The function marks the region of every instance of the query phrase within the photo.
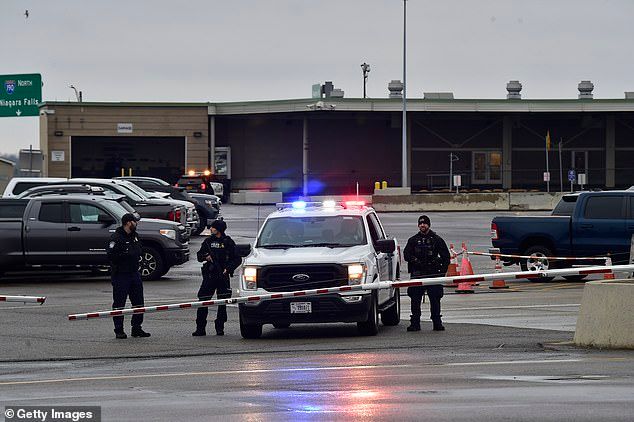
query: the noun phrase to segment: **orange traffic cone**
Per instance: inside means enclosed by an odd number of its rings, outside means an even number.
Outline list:
[[[509,288],[509,287],[505,282],[505,280],[501,278],[497,280],[493,280],[490,286],[489,285],[489,289],[502,289]],[[502,273],[502,268],[499,255],[496,255],[495,258],[496,258],[495,263],[495,273],[498,274]]]
[[[473,275],[475,275],[474,274],[469,258],[465,243],[462,244],[463,250],[463,255],[461,264],[460,269],[460,276]]]
[[[448,277],[459,276],[457,261],[456,256],[457,258],[457,256],[454,250],[454,245],[450,243],[450,262],[446,275]]]
[[[615,275],[613,271],[610,270],[610,272],[604,273],[604,275],[603,279],[606,280],[613,280],[615,279]],[[606,266],[610,267],[612,266],[612,262],[611,258],[608,253],[608,256],[606,260]]]
[[[468,282],[460,282],[457,287],[455,291],[455,293],[461,294],[474,293],[474,291],[473,287],[474,283]]]

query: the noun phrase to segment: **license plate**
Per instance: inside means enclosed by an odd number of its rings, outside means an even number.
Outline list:
[[[312,311],[312,303],[310,302],[291,302],[290,305],[290,311],[292,314],[295,313],[311,313]]]
[[[191,185],[186,185],[185,188],[187,190],[192,190],[193,188],[193,186]]]

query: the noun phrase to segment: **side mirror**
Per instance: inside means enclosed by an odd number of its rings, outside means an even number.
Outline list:
[[[110,225],[116,222],[116,220],[112,217],[109,215],[100,214],[98,217],[98,222],[103,224],[106,225]]]
[[[396,244],[394,240],[392,239],[384,239],[382,240],[378,240],[375,244],[374,246],[377,252],[382,253],[390,254],[394,252],[396,249]]]
[[[251,245],[249,244],[237,244],[236,247],[236,254],[241,257],[243,258],[248,256],[251,252]]]

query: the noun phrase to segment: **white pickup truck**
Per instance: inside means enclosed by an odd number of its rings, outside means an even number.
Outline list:
[[[400,252],[394,239],[388,239],[374,209],[355,201],[340,203],[329,201],[315,203],[297,202],[277,205],[278,209],[266,218],[251,252],[244,260],[240,276],[239,297],[340,286],[374,283],[399,279],[400,272]],[[277,328],[287,328],[296,323],[316,323],[339,322],[356,323],[361,335],[377,335],[380,317],[383,324],[391,326],[400,323],[400,298],[398,289],[382,289],[273,300],[262,300],[239,304],[241,334],[245,338],[261,337],[263,324],[272,324]]]

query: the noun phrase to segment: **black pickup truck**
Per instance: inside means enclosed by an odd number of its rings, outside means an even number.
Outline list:
[[[0,272],[34,269],[73,268],[100,268],[108,265],[106,249],[110,236],[121,223],[121,218],[128,210],[115,201],[102,196],[72,195],[46,196],[29,199],[0,199]],[[172,266],[182,264],[189,260],[189,236],[187,228],[176,222],[152,219],[140,219],[137,230],[144,249],[139,269],[144,280],[155,280],[166,274]]]

